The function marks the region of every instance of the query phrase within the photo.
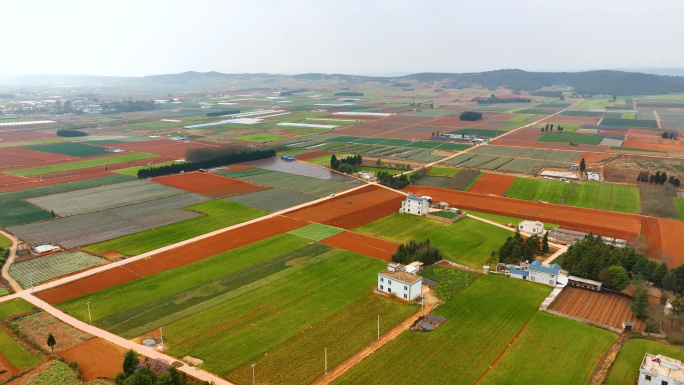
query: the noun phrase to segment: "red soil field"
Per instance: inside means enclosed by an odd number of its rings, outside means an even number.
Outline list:
[[[586,163],[596,163],[606,159],[613,158],[615,155],[610,154],[598,153],[587,152],[580,156],[576,161],[576,162],[580,162],[582,158],[584,158]]]
[[[7,358],[0,354],[0,371],[7,371],[4,373],[0,373],[0,381],[5,381],[14,375],[18,374],[22,371],[12,365]]]
[[[30,178],[0,173],[0,187],[3,187],[13,185],[19,183],[25,183],[35,180],[32,178]]]
[[[429,125],[437,127],[460,128],[471,127],[479,124],[483,122],[483,120],[473,122],[471,121],[463,121],[459,119],[461,118],[455,117],[443,117],[429,122]]]
[[[625,135],[629,132],[625,131],[617,130],[609,130],[604,129],[600,130],[601,135],[602,134],[617,135]]]
[[[123,267],[114,269],[57,287],[37,294],[41,298],[50,303],[56,303],[87,294],[112,286],[138,278],[158,273],[178,267],[279,234],[306,226],[308,223],[289,218],[277,216],[272,218],[247,225],[164,252],[157,254],[145,259],[134,262]]]
[[[357,136],[363,136],[367,137],[372,136],[378,136],[385,133],[408,127],[408,124],[386,123],[378,121],[372,122],[340,128],[335,130],[335,133],[340,135]]]
[[[79,280],[48,290],[35,294],[44,301],[51,303],[57,303],[86,294],[101,290],[112,286],[131,281],[140,278],[139,276],[129,270],[125,267],[117,267],[89,277]]]
[[[641,331],[645,330],[645,321],[637,318],[631,311],[629,306],[632,302],[631,298],[611,293],[602,293],[580,289],[568,286],[563,289],[563,290],[550,306],[549,309],[575,317],[583,319],[603,325],[615,328],[621,328],[622,322],[630,322],[634,323],[634,328]]]
[[[71,348],[60,353],[60,355],[70,362],[77,362],[82,371],[83,381],[88,382],[94,381],[99,377],[114,378],[117,372],[122,371],[124,349],[116,345],[101,338],[94,338]]]
[[[36,167],[51,164],[65,163],[78,158],[69,156],[49,153],[25,149],[17,147],[9,147],[7,148],[0,148],[0,169],[7,170],[32,167]]]
[[[300,219],[305,221],[322,223],[338,227],[349,229],[364,225],[399,210],[403,195],[378,186],[370,186],[334,198],[287,214],[290,217]]]
[[[518,116],[522,114],[516,113],[502,113],[496,116],[498,120],[506,121],[510,119]]]
[[[517,140],[532,141],[536,141],[541,136],[540,129],[532,127],[524,127],[526,128],[521,128],[514,131],[506,135],[505,138],[507,140]],[[493,143],[497,143],[495,142],[499,140],[494,140]]]
[[[395,115],[381,119],[383,123],[397,123],[411,125],[417,125],[421,124],[425,125],[427,121],[428,122],[432,120],[436,120],[435,117],[411,116],[403,115]]]
[[[176,175],[159,177],[153,179],[154,182],[184,190],[212,197],[221,198],[268,189],[266,187],[230,178],[207,173],[192,172]]]
[[[662,255],[661,257],[667,264],[671,268],[684,264],[684,222],[674,220],[662,219],[657,219],[658,224],[658,228],[660,232],[660,244],[662,251]]]
[[[134,142],[124,143],[118,143],[114,145],[117,148],[138,152],[142,152],[161,155],[176,159],[185,158],[185,150],[190,148],[209,147],[217,147],[212,145],[194,142],[189,142],[185,143],[168,140],[155,140],[151,141]],[[101,145],[101,147],[108,147],[112,145]]]
[[[326,239],[321,242],[330,246],[386,261],[391,261],[391,255],[396,252],[398,245],[394,243],[361,234],[346,231]]]
[[[674,144],[661,144],[645,143],[637,141],[632,140],[628,138],[628,140],[623,141],[622,147],[631,148],[635,148],[652,150],[659,151],[670,151],[679,152],[683,151],[682,147],[678,145]]]
[[[430,137],[432,133],[439,131],[445,132],[444,127],[422,126],[416,125],[389,132],[384,133],[380,136],[387,137],[405,139],[411,139],[415,138],[420,139],[426,139]]]
[[[59,137],[50,133],[31,131],[11,131],[4,129],[0,131],[0,140],[4,143],[30,141],[37,140],[54,139]]]
[[[608,236],[631,240],[635,238],[640,232],[641,224],[640,217],[634,215],[543,203],[513,199],[431,187],[417,186],[409,186],[402,191],[413,193],[418,196],[428,195],[437,201],[445,201],[460,209],[471,210],[519,218],[559,224],[564,228],[578,231],[599,233]]]
[[[232,165],[228,166],[228,170],[230,171],[234,171],[245,170],[253,169],[256,167],[246,165],[238,164],[236,165]]]
[[[101,176],[113,175],[113,172],[106,172],[102,170],[98,170],[97,173],[87,174],[89,173],[83,173],[52,178],[50,179],[46,179],[46,175],[41,176],[42,180],[36,177],[26,178],[26,182],[19,182],[7,185],[0,184],[0,193],[34,188],[81,180],[93,178]],[[56,174],[47,174],[49,176]]]
[[[547,124],[545,123],[562,124],[560,125],[567,124],[593,125],[598,125],[601,119],[602,118],[584,117],[578,117],[570,116],[557,115],[545,119],[539,123]]]
[[[376,120],[384,118],[380,116],[353,116],[335,115],[329,114],[331,115],[326,115],[319,118],[330,119],[344,119],[355,120],[355,119],[367,121],[371,121]],[[332,113],[333,112],[345,112],[341,110],[339,110],[329,109],[328,111]],[[324,124],[326,123],[322,123],[320,124]],[[334,123],[329,123],[332,124]]]
[[[472,193],[482,193],[500,196],[506,192],[515,179],[515,177],[506,175],[492,174],[487,173],[482,176],[468,191]]]
[[[330,153],[326,151],[315,151],[304,154],[300,154],[295,157],[299,160],[307,160],[330,155]]]

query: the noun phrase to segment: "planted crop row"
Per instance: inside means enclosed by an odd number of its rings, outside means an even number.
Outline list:
[[[9,273],[23,288],[27,288],[42,282],[61,276],[102,264],[106,262],[105,260],[83,252],[78,251],[76,252],[62,252],[13,264],[10,266]]]
[[[227,200],[238,203],[261,210],[269,212],[276,212],[291,207],[296,206],[316,199],[310,196],[282,189],[275,188],[226,198]]]

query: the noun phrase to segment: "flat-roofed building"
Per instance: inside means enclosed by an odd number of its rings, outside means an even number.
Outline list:
[[[387,293],[393,293],[399,298],[409,301],[411,301],[421,295],[422,282],[423,278],[417,275],[405,271],[405,267],[397,263],[389,263],[386,270],[378,273],[378,290]]]
[[[684,384],[684,371],[681,367],[681,361],[668,357],[660,355],[654,355],[646,353],[641,364],[638,385],[680,385]]]

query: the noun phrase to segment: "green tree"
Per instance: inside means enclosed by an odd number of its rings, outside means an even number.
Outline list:
[[[330,163],[330,167],[335,170],[338,168],[339,164],[339,162],[335,154],[334,153],[331,157]]]
[[[665,277],[668,273],[668,269],[666,264],[664,262],[659,264],[658,265],[652,273],[651,276],[651,281],[659,287],[663,287],[663,281]]]
[[[648,300],[649,295],[645,288],[641,287],[634,291],[633,295],[634,301],[631,306],[631,310],[637,317],[642,318],[646,316],[646,308]]]
[[[619,291],[623,290],[629,283],[629,277],[626,270],[621,266],[612,266],[608,268],[608,272],[610,276],[610,286]]]
[[[123,372],[128,376],[132,375],[140,362],[139,354],[135,350],[130,349],[124,353]]]
[[[672,310],[672,316],[675,318],[681,315],[684,310],[684,298],[683,300],[681,294],[675,294],[675,296],[671,302],[670,303],[672,307],[671,312]]]
[[[53,354],[54,350],[54,346],[56,345],[56,341],[53,335],[50,333],[47,338],[47,344],[50,348],[51,346],[51,351]]]
[[[123,381],[123,385],[153,385],[154,383],[153,375],[147,373],[135,372]]]
[[[352,165],[345,163],[343,163],[338,166],[337,170],[344,173],[350,174],[354,172],[354,168]]]
[[[634,277],[638,275],[643,279],[647,280],[650,279],[649,263],[646,257],[642,256],[638,258],[632,269],[632,276]]]
[[[544,253],[548,253],[550,248],[549,249],[548,234],[550,232],[546,231],[542,239],[542,252]]]
[[[586,167],[585,159],[583,158],[582,158],[579,166],[580,172],[584,173],[583,172],[585,171]]]
[[[663,279],[661,287],[666,290],[674,291],[677,287],[677,278],[672,272],[668,272]]]

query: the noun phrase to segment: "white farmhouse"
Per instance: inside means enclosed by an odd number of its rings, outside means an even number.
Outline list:
[[[526,220],[519,223],[518,228],[521,232],[522,231],[533,234],[539,234],[543,233],[544,228],[544,224],[542,223],[543,222]]]
[[[641,365],[638,381],[637,385],[677,385],[684,384],[684,371],[681,367],[681,361],[660,355],[655,356],[651,354],[646,353]]]
[[[382,292],[393,293],[399,298],[409,301],[413,300],[421,294],[422,282],[423,278],[415,274],[406,272],[404,266],[396,263],[389,263],[386,270],[378,273],[378,290]]]
[[[417,197],[413,195],[409,195],[406,200],[402,201],[402,206],[399,211],[401,213],[406,213],[423,216],[427,214],[429,210],[429,197]]]
[[[556,286],[557,280],[560,273],[561,267],[557,264],[550,264],[552,265],[544,264],[540,261],[534,260],[530,265],[528,270],[529,274],[529,280],[535,282],[547,284],[552,286]]]

